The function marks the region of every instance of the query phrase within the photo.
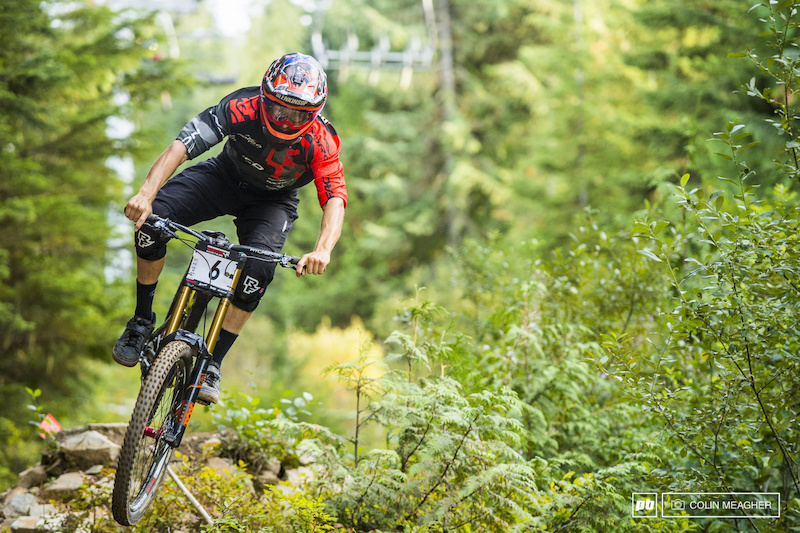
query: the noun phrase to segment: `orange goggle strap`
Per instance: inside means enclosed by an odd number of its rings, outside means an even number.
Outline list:
[[[313,124],[313,120],[309,122],[306,126],[296,132],[290,133],[284,133],[279,131],[274,128],[268,119],[264,125],[272,135],[280,139],[285,140],[293,140],[299,137],[305,133],[311,126]]]

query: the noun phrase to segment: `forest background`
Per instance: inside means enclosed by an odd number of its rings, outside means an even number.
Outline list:
[[[797,250],[797,14],[794,1],[626,0],[250,1],[221,7],[208,1],[176,3],[169,17],[81,2],[19,0],[0,7],[0,351],[0,491],[36,460],[44,444],[33,424],[42,413],[53,413],[65,426],[127,420],[138,386],[135,374],[112,364],[109,351],[134,306],[130,227],[120,212],[154,160],[188,119],[238,86],[257,84],[271,59],[293,49],[311,53],[314,32],[331,51],[358,40],[358,50],[419,51],[413,69],[356,62],[329,65],[330,96],[324,112],[339,131],[350,198],[346,226],[328,274],[312,280],[281,271],[225,368],[223,405],[195,416],[194,431],[222,425],[256,427],[267,406],[334,457],[329,484],[315,489],[337,521],[359,531],[658,530],[789,530],[800,526],[797,422],[800,400],[797,378],[800,255]],[[633,492],[780,492],[781,519],[630,519]],[[321,212],[307,189],[286,251],[297,256],[313,248]],[[163,314],[189,253],[173,245],[155,311]],[[204,226],[235,234],[229,219]],[[415,505],[408,509],[386,504],[394,499]]]

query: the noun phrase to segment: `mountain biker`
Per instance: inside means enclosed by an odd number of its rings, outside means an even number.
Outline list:
[[[129,200],[125,208],[126,217],[135,222],[135,246],[137,255],[136,310],[113,349],[114,360],[125,366],[135,366],[156,319],[152,309],[156,285],[165,260],[166,244],[146,221],[151,212],[188,226],[227,214],[234,215],[239,243],[280,253],[297,214],[297,189],[313,181],[323,212],[319,237],[314,250],[302,256],[296,268],[297,275],[322,274],[330,262],[331,253],[341,234],[347,197],[342,165],[339,160],[340,140],[333,126],[320,114],[327,97],[326,76],[320,64],[312,57],[298,53],[289,53],[275,60],[264,75],[261,85],[239,89],[199,114],[186,124],[175,141],[156,159],[138,193]],[[258,304],[274,274],[275,264],[248,260],[213,352],[213,359],[200,392],[200,400],[217,404],[222,361]],[[205,152],[228,137],[221,154],[187,168],[170,180],[181,164]]]

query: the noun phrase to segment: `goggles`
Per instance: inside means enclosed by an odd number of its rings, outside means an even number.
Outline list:
[[[311,111],[291,108],[273,101],[262,95],[259,100],[262,116],[267,118],[273,125],[282,129],[286,129],[295,130],[303,128],[312,122],[319,111]]]

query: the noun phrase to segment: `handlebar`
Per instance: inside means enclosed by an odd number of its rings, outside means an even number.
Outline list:
[[[266,258],[266,260],[277,263],[284,267],[296,266],[301,258],[299,257],[286,254],[277,253],[245,245],[230,245],[231,250],[245,253],[249,257],[257,259]]]
[[[185,233],[216,247],[244,253],[249,258],[277,263],[282,267],[293,268],[300,261],[300,257],[270,251],[246,245],[233,245],[222,232],[201,232],[154,214],[150,214],[146,222],[152,226],[165,238],[177,238],[176,231]]]

